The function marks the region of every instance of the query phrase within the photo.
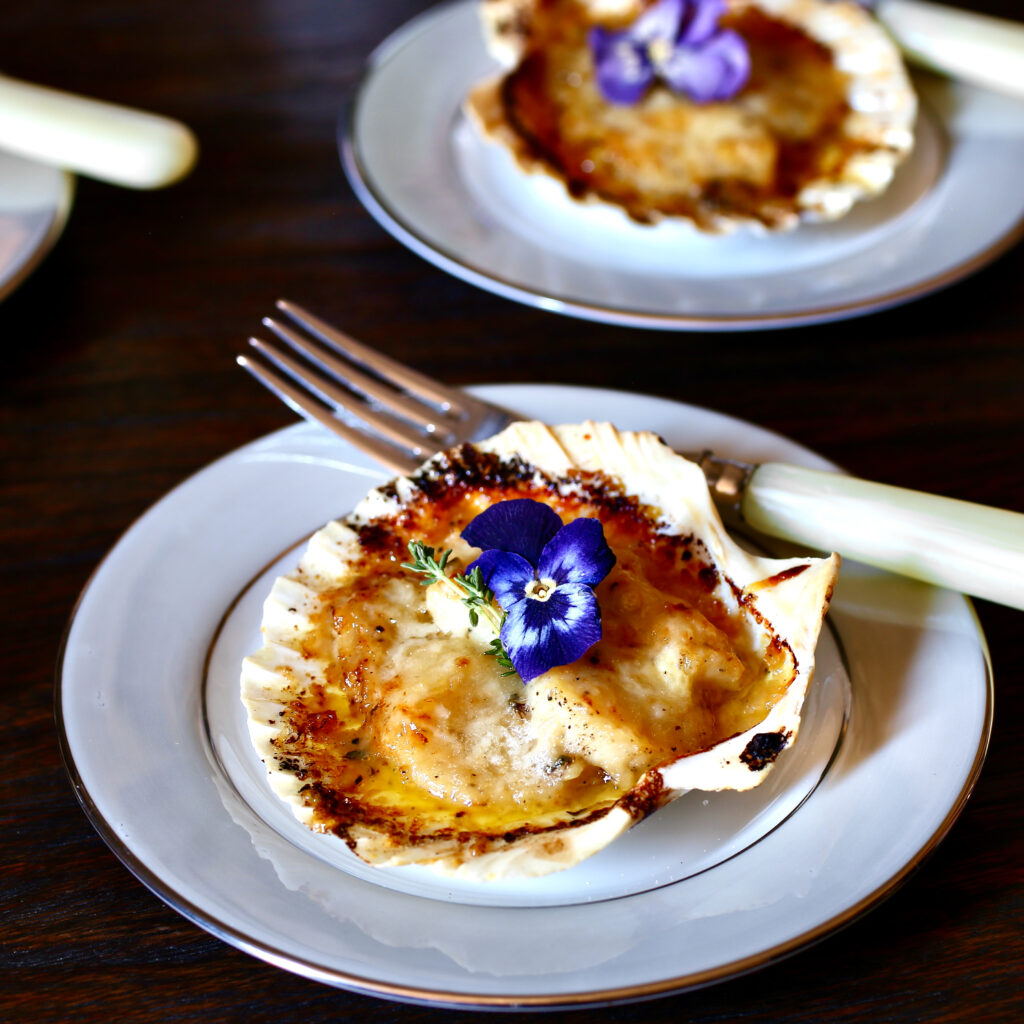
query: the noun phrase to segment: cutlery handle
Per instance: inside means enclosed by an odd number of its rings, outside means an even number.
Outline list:
[[[52,164],[115,184],[142,189],[152,189],[173,183],[191,170],[198,148],[192,132],[180,123],[164,117],[111,104],[0,76],[0,148],[45,163]]]
[[[742,514],[750,525],[764,533],[843,555],[868,564],[1024,610],[1024,518],[1022,514],[867,481],[839,474],[768,462],[755,468],[740,502]]]
[[[1024,99],[1024,24],[919,0],[876,0],[875,14],[910,60],[947,75]]]

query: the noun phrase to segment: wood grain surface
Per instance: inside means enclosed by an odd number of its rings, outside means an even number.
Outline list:
[[[341,175],[335,139],[339,107],[376,43],[428,5],[422,0],[7,0],[0,12],[0,63],[7,74],[171,115],[195,129],[202,151],[194,174],[171,189],[143,194],[81,179],[67,231],[43,266],[0,307],[0,544],[4,714],[0,718],[0,1019],[45,1022],[339,1021],[433,1022],[451,1019],[449,1010],[404,1006],[334,989],[261,963],[206,933],[155,898],[109,851],[82,814],[61,761],[53,712],[54,679],[63,631],[89,574],[135,518],[191,473],[234,448],[292,421],[291,414],[235,367],[234,356],[279,295],[305,303],[367,342],[454,383],[530,380],[615,387],[692,402],[756,422],[811,446],[859,475],[1023,511],[1024,495],[1024,250],[1019,246],[960,284],[898,309],[832,325],[720,335],[640,331],[573,320],[509,302],[448,276],[397,244],[362,208]],[[574,1019],[667,1022],[1009,1022],[1024,1019],[1024,805],[1021,763],[1024,693],[1021,613],[978,601],[996,678],[996,717],[990,752],[976,790],[951,834],[898,892],[859,921],[815,946],[746,977],[645,1004],[576,1012]],[[1020,16],[1017,0],[977,0],[979,10]],[[955,736],[935,738],[937,757]]]

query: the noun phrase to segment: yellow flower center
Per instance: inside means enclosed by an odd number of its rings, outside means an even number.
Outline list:
[[[659,67],[663,65],[668,61],[672,54],[673,48],[673,44],[664,38],[656,38],[649,43],[647,47],[647,52],[650,59],[655,66]]]
[[[526,596],[535,600],[542,601],[546,601],[557,585],[553,579],[536,579],[526,585],[525,592]]]

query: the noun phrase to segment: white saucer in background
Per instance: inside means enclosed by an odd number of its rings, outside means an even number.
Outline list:
[[[923,76],[916,80],[922,100],[915,150],[885,193],[832,223],[802,226],[792,233],[764,236],[742,232],[726,237],[705,236],[683,223],[637,226],[617,209],[574,204],[557,182],[542,175],[525,176],[502,147],[480,139],[461,111],[469,89],[499,69],[484,47],[474,0],[459,0],[430,9],[398,30],[374,52],[342,126],[340,144],[344,169],[358,197],[384,228],[413,251],[453,275],[507,298],[570,316],[637,327],[688,330],[764,329],[852,317],[915,299],[958,280],[993,260],[1024,234],[1024,103],[972,87]]]

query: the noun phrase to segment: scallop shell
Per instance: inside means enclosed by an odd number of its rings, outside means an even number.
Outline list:
[[[813,673],[815,645],[837,573],[839,557],[768,559],[748,553],[728,536],[711,501],[702,471],[648,432],[621,432],[606,422],[553,427],[536,422],[515,423],[489,440],[432,458],[418,473],[370,493],[348,518],[327,525],[313,536],[297,570],[276,582],[263,610],[264,647],[243,662],[240,686],[254,748],[267,765],[269,784],[307,826],[340,834],[360,858],[381,867],[412,863],[427,864],[440,873],[478,880],[534,877],[571,866],[600,850],[647,815],[689,790],[746,790],[763,782],[780,752],[797,738],[803,701]],[[709,746],[664,759],[642,771],[630,786],[599,806],[547,812],[543,821],[518,821],[515,828],[473,832],[453,820],[445,827],[415,828],[400,835],[372,820],[324,824],[321,805],[309,796],[316,774],[297,762],[288,749],[297,728],[319,728],[321,711],[297,727],[287,710],[327,691],[325,706],[341,707],[339,693],[352,679],[340,681],[328,647],[319,646],[325,606],[342,619],[333,595],[357,578],[365,544],[404,519],[410,509],[433,508],[425,494],[447,495],[457,486],[466,465],[487,465],[474,479],[486,479],[493,499],[494,480],[507,480],[518,497],[524,489],[577,502],[583,492],[607,494],[612,516],[631,508],[656,538],[701,553],[711,600],[749,635],[752,648],[787,652],[784,685],[750,726]],[[476,642],[459,602],[427,599],[411,627],[432,671],[445,678],[452,671],[450,656],[428,645],[447,643],[461,630],[460,643]],[[518,742],[558,720],[549,716],[518,723]],[[551,676],[550,671],[533,681],[528,699],[541,707]],[[599,715],[570,722],[596,731],[603,725]],[[658,659],[661,647],[640,651],[644,660]],[[346,756],[345,740],[329,753],[336,760]],[[375,657],[395,656],[384,643]],[[535,735],[526,744],[531,751],[539,741]]]
[[[659,210],[657,196],[645,201],[642,183],[635,183],[640,197],[628,211],[639,222],[688,221],[707,233],[729,233],[742,226],[756,233],[793,229],[802,222],[829,221],[844,216],[858,202],[883,193],[913,146],[918,101],[898,49],[878,22],[854,0],[729,0],[732,14],[756,10],[777,22],[790,25],[831,51],[833,67],[844,76],[848,110],[840,126],[839,143],[844,155],[827,173],[804,181],[794,197],[779,197],[770,193],[753,201],[753,212],[721,204],[720,197],[711,196],[706,204],[698,190],[696,212]],[[545,0],[481,0],[479,7],[487,49],[509,71],[479,84],[466,99],[466,111],[483,139],[504,146],[527,177],[538,174],[562,183],[571,199],[582,204],[620,205],[616,199],[603,197],[584,181],[574,182],[571,191],[564,170],[540,156],[509,117],[501,95],[505,78],[531,51],[532,26]],[[644,8],[646,0],[577,0],[577,6],[591,22],[632,19]],[[680,144],[672,138],[657,142],[666,152]],[[663,106],[671,102],[665,92]]]

